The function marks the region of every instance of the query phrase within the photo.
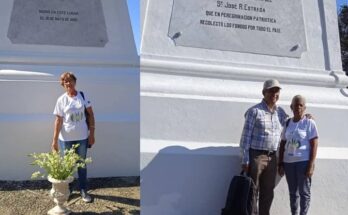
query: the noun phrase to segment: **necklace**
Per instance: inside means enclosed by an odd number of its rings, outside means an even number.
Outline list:
[[[296,156],[297,148],[301,147],[300,146],[300,142],[299,138],[296,138],[297,130],[298,132],[298,127],[300,123],[301,120],[300,120],[296,122],[293,121],[293,117],[291,120],[293,122],[290,122],[295,124],[295,128],[293,130],[289,131],[289,134],[290,138],[287,138],[287,154],[290,156]],[[288,129],[290,127],[289,125]]]

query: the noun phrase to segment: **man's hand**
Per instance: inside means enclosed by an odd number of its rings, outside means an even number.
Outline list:
[[[284,167],[281,165],[279,165],[278,168],[278,174],[282,177],[283,177],[285,173],[284,172]]]
[[[244,172],[248,174],[249,172],[249,165],[247,164],[242,164],[242,169]]]
[[[306,118],[314,120],[314,117],[309,113],[307,113],[305,114]]]

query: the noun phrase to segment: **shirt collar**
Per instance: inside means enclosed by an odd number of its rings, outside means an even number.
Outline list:
[[[271,112],[268,107],[264,99],[263,98],[261,104],[264,109],[271,113],[273,113],[277,111],[278,110],[278,106],[275,104],[274,112]]]

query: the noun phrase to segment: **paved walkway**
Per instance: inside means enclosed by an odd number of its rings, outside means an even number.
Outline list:
[[[140,194],[139,177],[118,177],[116,178],[99,178],[89,179],[89,192],[93,198],[93,202],[88,204],[82,201],[78,191],[73,191],[67,204],[73,215],[82,214],[86,215],[101,214],[105,215],[109,214],[118,215],[140,215]],[[48,210],[55,206],[54,202],[49,196],[49,191],[52,185],[46,180],[40,181],[0,181],[0,215],[46,215]],[[76,186],[75,181],[72,185]]]

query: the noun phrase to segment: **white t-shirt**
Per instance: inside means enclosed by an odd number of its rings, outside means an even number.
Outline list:
[[[316,125],[314,120],[303,117],[299,122],[293,122],[293,119],[290,119],[289,125],[286,128],[285,133],[283,129],[281,139],[286,141],[284,153],[284,162],[290,163],[309,160],[310,156],[310,140],[318,136]]]
[[[84,93],[85,100],[82,96],[79,91],[75,97],[69,97],[66,92],[58,98],[53,114],[63,117],[63,122],[61,130],[59,134],[59,139],[63,141],[71,141],[87,139],[88,137],[88,131],[84,109],[92,106],[86,95]]]

